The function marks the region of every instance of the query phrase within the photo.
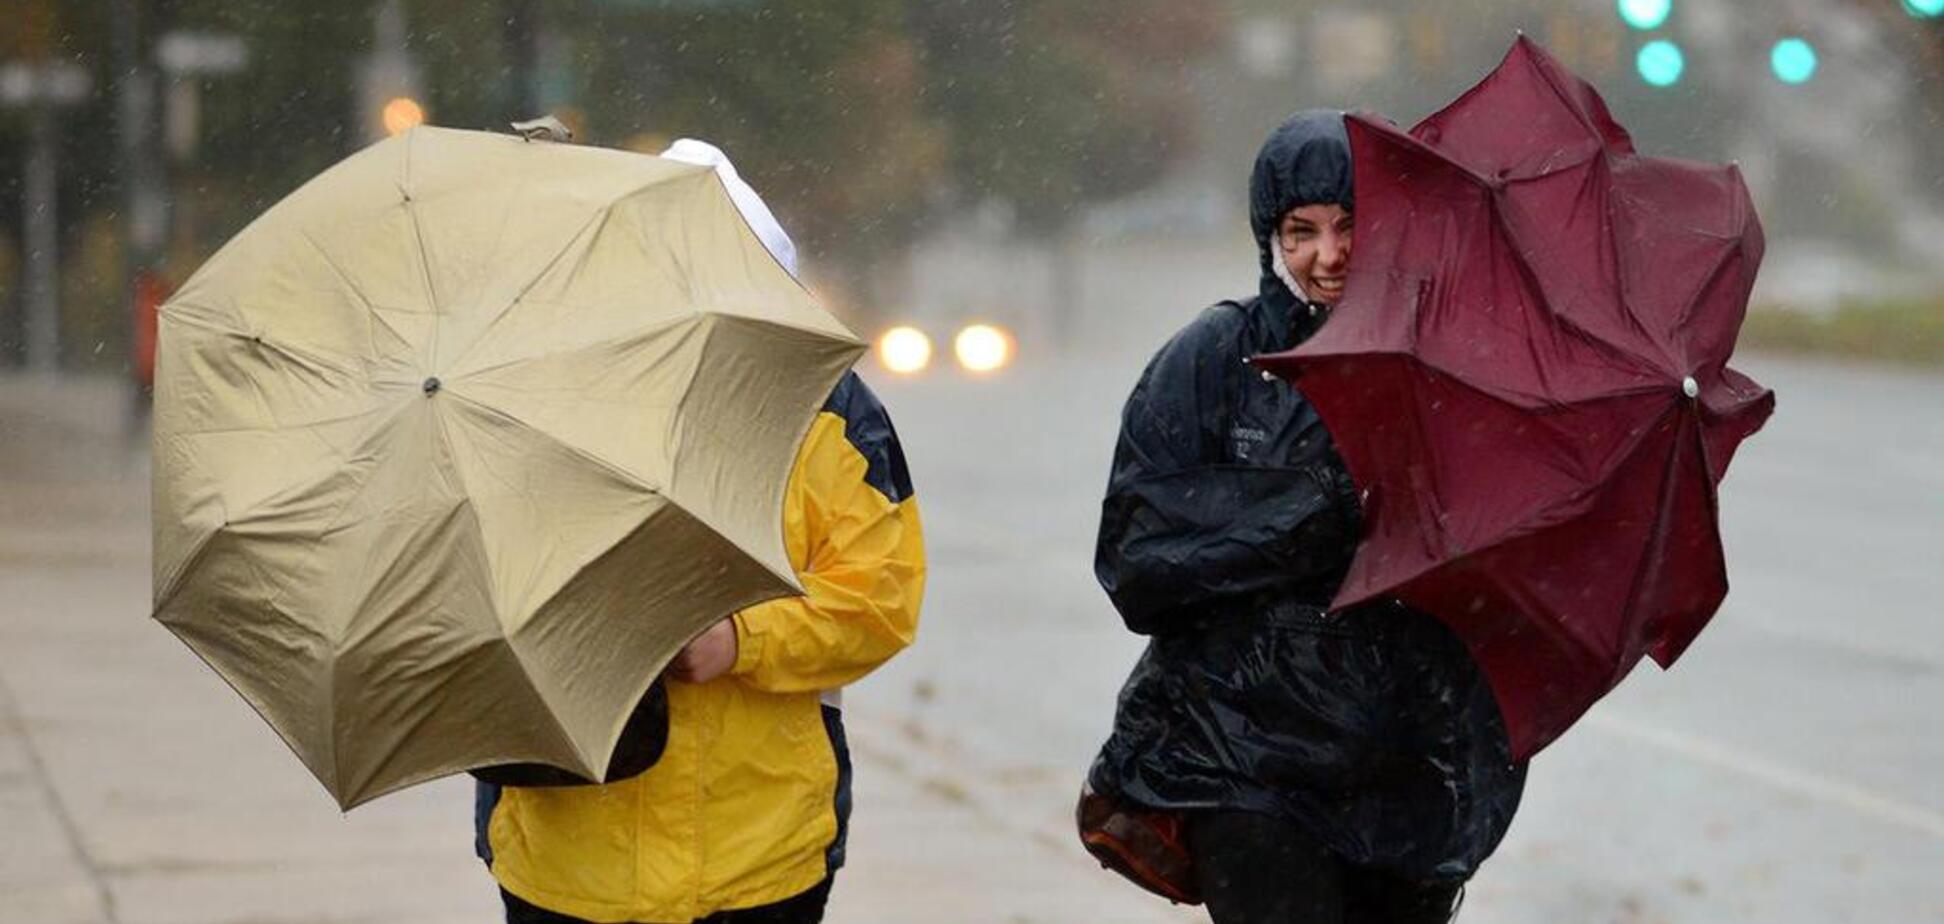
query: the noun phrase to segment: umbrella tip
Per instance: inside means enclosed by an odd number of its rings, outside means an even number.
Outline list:
[[[530,120],[513,122],[509,125],[526,141],[542,140],[557,142],[571,142],[573,137],[571,129],[555,116],[550,114]]]

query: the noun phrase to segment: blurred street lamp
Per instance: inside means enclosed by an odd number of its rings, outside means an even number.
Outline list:
[[[1669,18],[1672,8],[1672,0],[1618,0],[1619,15],[1628,26],[1641,31],[1649,31],[1659,28]]]
[[[1817,52],[1810,43],[1800,37],[1791,37],[1778,41],[1772,48],[1770,59],[1772,71],[1777,78],[1785,84],[1796,85],[1802,84],[1813,78],[1818,66]]]
[[[88,72],[73,64],[62,62],[30,65],[16,62],[0,67],[0,105],[28,109],[30,120],[30,136],[22,186],[22,214],[26,264],[25,320],[26,360],[29,368],[39,371],[55,370],[59,356],[57,177],[57,125],[53,110],[85,101],[93,85]]]
[[[418,70],[408,48],[405,8],[401,0],[382,0],[374,9],[372,50],[359,67],[357,74],[358,107],[357,116],[359,129],[369,142],[400,133],[426,120],[419,90]]]
[[[1684,56],[1678,45],[1668,40],[1654,40],[1643,45],[1636,58],[1636,66],[1639,74],[1645,82],[1654,87],[1670,87],[1679,82],[1685,68]]]
[[[933,349],[930,338],[918,329],[907,326],[898,326],[888,330],[878,339],[877,352],[879,361],[887,370],[901,374],[913,374],[921,371],[929,365]]]
[[[954,353],[961,367],[971,372],[982,373],[994,371],[1006,365],[1011,360],[1013,349],[1011,337],[1000,328],[985,324],[973,324],[962,329],[954,339]]]
[[[425,122],[425,114],[420,104],[410,96],[393,97],[382,109],[382,122],[388,135],[397,135]]]

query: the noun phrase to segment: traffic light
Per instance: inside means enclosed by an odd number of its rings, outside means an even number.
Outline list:
[[[1619,14],[1625,23],[1636,30],[1649,31],[1659,28],[1670,16],[1673,0],[1617,0]],[[1907,2],[1926,2],[1926,0],[1907,0]],[[1930,0],[1930,2],[1944,2],[1944,0]]]
[[[1903,6],[1908,14],[1917,18],[1934,18],[1944,15],[1944,0],[1903,0]]]
[[[1770,58],[1771,68],[1776,78],[1786,84],[1795,85],[1803,84],[1812,78],[1818,66],[1818,58],[1813,46],[1801,37],[1790,37],[1778,41],[1772,48]]]
[[[1685,67],[1684,55],[1674,42],[1666,40],[1654,40],[1642,46],[1636,58],[1637,71],[1645,82],[1654,87],[1669,87],[1679,82]]]

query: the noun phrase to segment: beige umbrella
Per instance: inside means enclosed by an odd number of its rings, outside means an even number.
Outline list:
[[[765,250],[710,169],[637,154],[421,127],[358,153],[312,180],[251,224],[208,262],[161,311],[154,442],[154,612],[264,716],[344,808],[426,779],[485,765],[536,761],[598,779],[634,704],[682,644],[717,618],[763,599],[799,592],[783,543],[781,503],[796,449],[827,393],[863,348]]]

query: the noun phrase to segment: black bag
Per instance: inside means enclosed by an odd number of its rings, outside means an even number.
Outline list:
[[[474,769],[469,773],[480,781],[500,786],[533,787],[579,786],[617,782],[643,773],[656,763],[666,747],[669,730],[668,701],[663,681],[657,678],[637,705],[627,722],[604,775],[600,781],[591,781],[569,772],[546,764],[530,763],[506,764]]]

